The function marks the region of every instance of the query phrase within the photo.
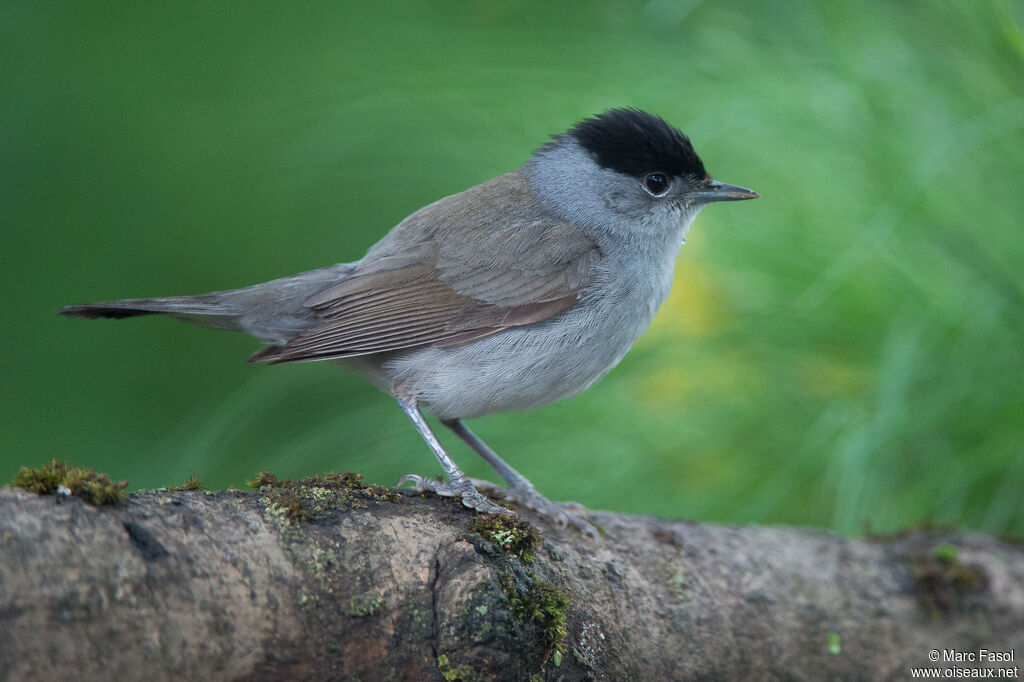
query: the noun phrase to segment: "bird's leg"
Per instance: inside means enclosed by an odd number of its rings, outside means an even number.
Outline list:
[[[570,524],[591,536],[597,536],[596,528],[587,521],[566,510],[564,505],[550,501],[540,494],[526,478],[509,465],[483,441],[464,425],[460,419],[442,420],[443,424],[450,429],[472,448],[505,480],[509,487],[508,491],[502,491],[518,503],[543,515],[562,527]]]
[[[448,479],[448,483],[442,483],[430,478],[424,478],[414,474],[409,474],[401,477],[398,482],[398,487],[407,482],[413,482],[417,490],[427,490],[439,495],[460,498],[463,505],[480,512],[514,515],[511,511],[496,504],[477,491],[470,480],[447,454],[418,409],[415,399],[395,396],[399,405],[409,418],[433,452]]]

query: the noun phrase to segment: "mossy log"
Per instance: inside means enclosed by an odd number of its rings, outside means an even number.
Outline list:
[[[259,492],[182,490],[136,493],[115,506],[98,508],[72,497],[40,496],[16,489],[0,489],[0,679],[293,680],[739,680],[906,679],[911,666],[928,666],[931,649],[1008,651],[1024,642],[1024,546],[974,533],[920,530],[886,538],[850,539],[815,530],[768,527],[731,527],[600,512],[589,515],[605,532],[599,539],[540,525],[544,542],[531,550],[521,528],[501,529],[447,499],[306,484],[289,492],[265,487]]]

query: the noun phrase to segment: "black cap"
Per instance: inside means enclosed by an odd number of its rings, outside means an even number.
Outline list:
[[[634,108],[613,109],[575,124],[564,135],[574,138],[602,167],[631,176],[640,177],[648,173],[658,171],[675,176],[689,176],[699,179],[707,178],[707,173],[702,162],[694,150],[688,137],[659,117]]]

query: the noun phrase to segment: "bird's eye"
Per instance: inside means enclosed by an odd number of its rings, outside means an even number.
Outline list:
[[[645,178],[643,182],[644,186],[649,193],[655,196],[662,196],[667,192],[670,183],[668,177],[663,173],[649,173]]]

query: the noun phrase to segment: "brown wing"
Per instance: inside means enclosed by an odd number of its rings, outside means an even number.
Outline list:
[[[377,245],[348,277],[305,301],[320,319],[283,346],[269,348],[254,357],[253,361],[292,362],[341,358],[429,345],[444,347],[492,334],[509,327],[534,323],[558,314],[577,302],[600,255],[596,245],[577,229],[546,215],[538,206],[513,221],[509,219],[509,202],[519,201],[517,208],[536,204],[523,180],[515,174],[510,174],[432,205],[405,220]],[[475,245],[471,252],[465,246],[469,239]],[[409,246],[413,234],[421,240]]]

